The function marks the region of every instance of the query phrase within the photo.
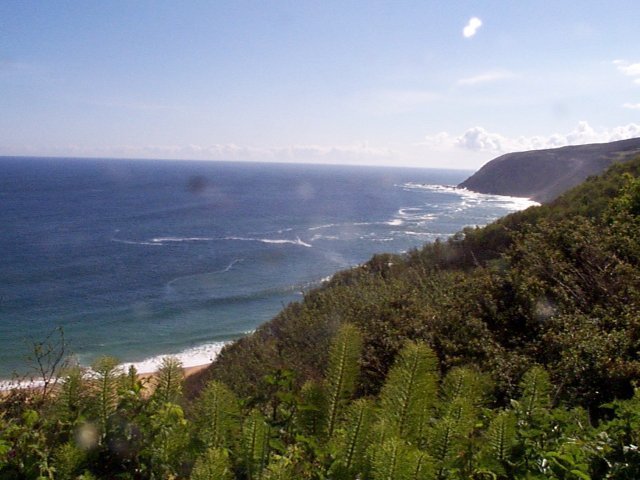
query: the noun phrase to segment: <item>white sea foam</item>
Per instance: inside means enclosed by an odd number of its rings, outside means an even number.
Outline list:
[[[164,243],[179,242],[193,242],[212,241],[216,238],[206,237],[160,237],[158,238],[152,238],[151,242],[160,244]]]
[[[395,218],[391,220],[383,223],[392,226],[399,226],[403,224],[405,222],[401,219],[399,218]]]
[[[147,241],[135,241],[116,238],[112,238],[112,241],[128,244],[142,245],[159,246],[165,245],[170,243],[191,242],[205,242],[222,240],[252,241],[273,244],[290,244],[312,248],[311,244],[305,242],[298,237],[294,240],[288,239],[280,239],[258,238],[233,236],[232,236],[218,238],[210,237],[157,237]]]
[[[415,207],[403,207],[398,210],[398,215],[405,216],[410,216],[415,214],[408,212],[421,212],[423,208]]]
[[[475,203],[484,202],[488,202],[493,204],[497,204],[510,211],[515,211],[525,209],[531,206],[536,206],[540,204],[526,197],[517,197],[501,195],[485,194],[471,191],[465,188],[459,188],[455,186],[439,185],[422,184],[411,182],[400,185],[398,185],[406,190],[422,190],[454,194],[460,196],[464,200],[471,200]]]
[[[308,231],[312,231],[329,228],[337,227],[343,225],[341,224],[322,224],[324,225],[320,225],[308,228]]]
[[[248,241],[252,241],[270,244],[291,244],[311,248],[312,245],[303,241],[297,236],[295,240],[285,239],[276,239],[258,238],[242,237],[230,236],[222,238],[225,240]]]
[[[16,389],[20,389],[41,388],[44,384],[44,380],[24,379],[18,379],[14,380],[0,380],[0,391],[8,391]]]
[[[159,243],[150,242],[144,241],[137,241],[121,239],[113,237],[111,241],[124,244],[135,245],[143,245],[158,246],[162,245]]]
[[[397,233],[405,235],[415,236],[426,237],[430,237],[434,236],[434,234],[430,232],[422,232],[408,231],[404,231],[402,232],[394,232],[392,233]]]
[[[245,260],[242,258],[238,258],[240,259],[235,259],[227,265],[224,269],[220,270],[217,272],[215,273],[225,273],[231,270],[236,264],[241,262]]]
[[[318,240],[339,240],[340,238],[339,236],[333,235],[329,235],[315,234],[310,240],[310,242],[314,242]]]
[[[359,226],[363,226],[374,225],[379,224],[379,222],[356,222],[349,225]]]
[[[313,247],[312,246],[312,245],[303,241],[298,237],[296,237],[296,240],[276,239],[258,239],[258,241],[260,241],[264,243],[283,244],[290,244],[303,246],[309,248]]]
[[[147,358],[140,361],[123,363],[122,368],[126,371],[132,364],[139,373],[149,373],[157,371],[161,364],[164,358],[171,357],[175,357],[182,363],[183,367],[190,367],[202,365],[210,363],[215,359],[222,349],[228,342],[214,342],[212,343],[196,346],[174,354],[163,354]]]
[[[139,374],[150,373],[157,371],[161,365],[164,358],[171,357],[175,357],[182,363],[183,367],[191,367],[203,365],[213,362],[224,346],[231,342],[214,342],[212,343],[195,346],[174,354],[163,354],[151,357],[135,362],[127,362],[120,365],[121,371],[127,372],[130,366],[134,366]],[[41,388],[44,384],[43,380],[29,379],[19,379],[15,380],[0,380],[0,391],[6,391],[18,388]],[[91,377],[92,371],[87,368],[87,375]],[[249,334],[253,333],[253,329],[244,333]]]

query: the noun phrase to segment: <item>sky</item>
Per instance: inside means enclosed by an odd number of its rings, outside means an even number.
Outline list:
[[[0,1],[0,155],[150,158],[331,163],[475,169],[496,156],[513,151],[640,137],[640,3],[636,1],[429,1],[276,0],[264,1],[33,1]]]

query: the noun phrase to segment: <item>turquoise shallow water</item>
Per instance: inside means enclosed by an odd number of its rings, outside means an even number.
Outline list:
[[[85,365],[101,354],[114,355],[127,362],[141,363],[164,353],[177,354],[188,364],[202,363],[214,356],[221,343],[247,333],[336,271],[361,263],[379,251],[401,252],[455,232],[468,225],[482,225],[531,203],[522,199],[477,194],[451,187],[465,179],[470,172],[440,170],[240,163],[66,159],[0,158],[0,296],[0,378],[24,369],[30,343],[44,338],[54,328],[62,325],[72,350]]]

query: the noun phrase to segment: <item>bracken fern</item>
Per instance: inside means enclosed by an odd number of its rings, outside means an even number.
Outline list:
[[[350,398],[354,390],[359,372],[359,362],[362,346],[361,334],[357,328],[349,324],[344,324],[339,330],[333,342],[330,350],[328,367],[326,377],[327,399],[327,427],[328,437],[332,436],[344,406],[345,401]]]

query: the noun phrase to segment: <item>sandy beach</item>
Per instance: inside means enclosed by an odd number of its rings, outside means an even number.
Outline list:
[[[198,372],[205,369],[211,365],[211,363],[204,364],[195,366],[183,367],[184,378],[186,378],[197,373]],[[147,372],[138,374],[138,378],[144,381],[149,381],[154,378],[157,372]]]
[[[6,395],[14,389],[30,389],[37,390],[42,387],[38,384],[31,381],[24,381],[21,386],[21,381],[15,382],[7,379],[4,384],[0,383],[0,395]],[[151,372],[138,373],[138,378],[143,382],[145,389],[150,390],[153,386],[153,379],[158,371],[151,371]],[[184,379],[199,372],[205,369],[211,365],[212,362],[193,366],[183,367],[183,371]]]

